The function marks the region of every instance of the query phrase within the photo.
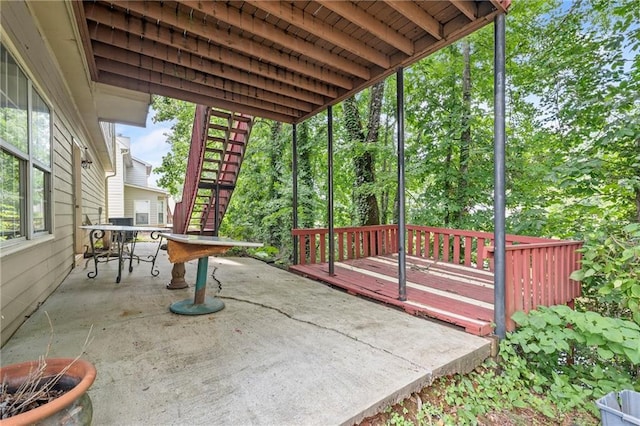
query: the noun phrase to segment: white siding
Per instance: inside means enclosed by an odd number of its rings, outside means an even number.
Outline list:
[[[165,208],[166,210],[167,199],[167,195],[160,192],[147,190],[143,188],[134,188],[126,186],[125,189],[125,217],[134,217],[134,200],[148,200],[150,207],[149,226],[162,225],[166,225],[166,212],[164,216],[165,223],[159,224],[158,221],[158,200],[159,196],[164,202]]]
[[[125,183],[132,185],[147,187],[148,186],[148,182],[147,165],[135,159],[132,159],[133,167],[126,167],[126,176]]]
[[[91,147],[105,141],[88,141],[76,109],[69,101],[70,97],[56,62],[51,56],[28,10],[26,2],[2,2],[1,26],[3,33],[2,41],[21,64],[52,109],[53,135],[53,171],[52,176],[53,234],[3,248],[0,252],[0,298],[2,317],[0,334],[1,344],[5,343],[22,323],[60,284],[74,266],[74,216],[72,150],[73,137],[90,149],[90,156],[97,158]],[[82,169],[82,196],[83,216],[92,221],[98,222],[98,208],[103,206],[105,198],[104,168],[95,159],[91,169]]]
[[[115,156],[116,171],[114,176],[107,178],[108,186],[108,218],[120,217],[124,217],[124,174],[125,168],[123,156],[123,150],[129,150],[129,145],[128,138],[117,136],[117,146]]]

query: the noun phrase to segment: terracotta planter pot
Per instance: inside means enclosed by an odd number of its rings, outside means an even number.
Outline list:
[[[95,380],[96,370],[92,364],[84,360],[79,359],[75,361],[70,358],[55,358],[46,360],[46,366],[43,376],[44,378],[54,376],[66,367],[71,365],[59,382],[56,389],[70,389],[55,400],[23,413],[0,421],[0,426],[36,424],[77,425],[91,423],[92,411],[91,400],[86,392]],[[31,361],[7,366],[0,368],[0,382],[6,383],[9,389],[15,389],[28,378],[29,373],[38,367],[38,361]]]

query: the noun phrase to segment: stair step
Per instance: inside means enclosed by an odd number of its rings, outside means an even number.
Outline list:
[[[215,159],[206,159],[207,158],[203,159],[204,164],[205,163],[211,163],[222,164],[226,165],[239,166],[240,164],[239,162],[235,161],[234,162],[228,161],[223,161],[219,159],[213,160]]]
[[[224,151],[220,149],[214,148],[205,148],[205,151],[208,152],[212,152],[220,155],[224,154],[227,155],[242,156],[243,153],[241,152],[229,151]]]
[[[231,117],[236,121],[240,121],[248,123],[253,119],[246,117],[228,112],[214,109],[211,109],[209,113],[210,113],[210,115],[222,118],[227,119]]]
[[[210,141],[222,143],[226,143],[236,145],[245,145],[245,141],[236,141],[231,139],[227,140],[226,139],[214,136],[207,136],[207,141]]]
[[[198,185],[199,190],[200,189],[206,189],[215,190],[217,186],[215,182],[203,181],[201,180]],[[222,190],[233,190],[235,189],[235,185],[231,183],[220,183],[218,187]]]
[[[218,130],[226,132],[228,131],[232,133],[234,133],[246,135],[249,132],[245,129],[243,129],[226,126],[214,123],[210,123],[208,127],[211,130]]]

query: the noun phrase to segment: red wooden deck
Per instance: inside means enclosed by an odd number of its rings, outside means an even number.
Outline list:
[[[492,333],[494,316],[493,307],[493,286],[494,278],[492,272],[408,255],[406,266],[407,282],[406,286],[407,300],[402,303],[398,298],[398,269],[397,254],[345,260],[335,263],[335,276],[328,276],[328,263],[301,264],[290,266],[290,270],[307,277],[321,281],[343,289],[352,294],[364,296],[402,309],[411,314],[433,318],[462,327],[469,333],[484,336]]]

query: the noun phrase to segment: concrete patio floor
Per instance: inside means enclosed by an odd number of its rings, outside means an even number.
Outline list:
[[[194,296],[194,288],[166,291],[172,267],[164,250],[158,256],[159,277],[151,277],[149,263],[136,264],[132,273],[124,269],[121,284],[115,284],[117,261],[100,265],[98,277],[89,280],[83,261],[0,350],[2,365],[34,359],[46,352],[51,333],[45,311],[53,322],[53,337],[48,357],[75,357],[80,353],[90,329],[92,340],[83,357],[96,365],[98,376],[89,393],[93,402],[93,425],[328,425],[356,423],[430,383],[437,376],[472,369],[490,355],[491,341],[345,293],[250,258],[222,257],[209,259],[209,276],[214,266],[222,287],[219,296],[227,306],[221,312],[200,316],[182,316],[169,312],[170,303]],[[197,260],[186,264],[188,282],[195,282]],[[139,254],[150,253],[154,245],[145,242],[135,249]],[[210,277],[206,295],[214,296],[217,286]]]

